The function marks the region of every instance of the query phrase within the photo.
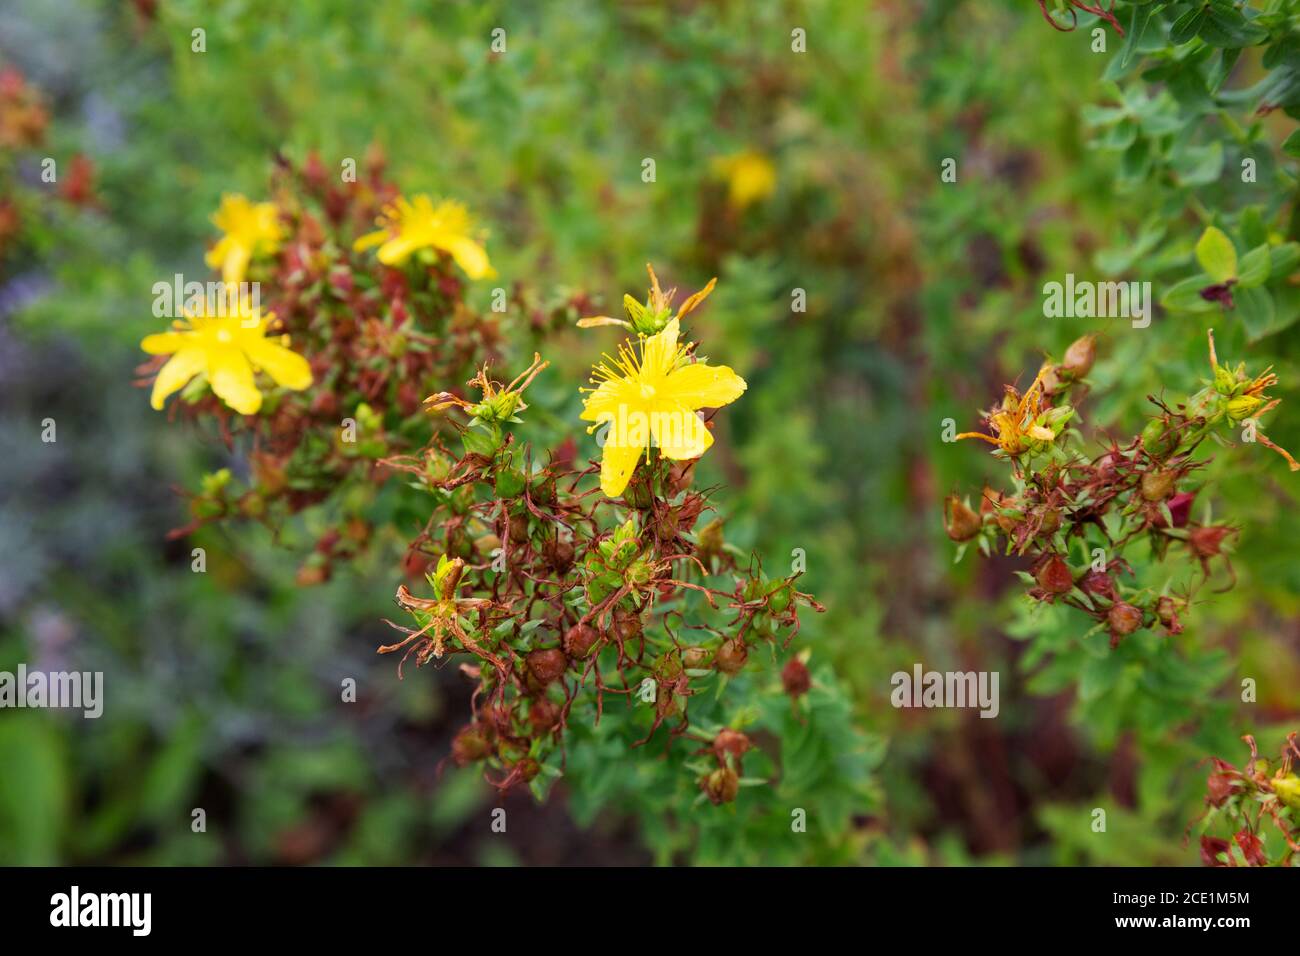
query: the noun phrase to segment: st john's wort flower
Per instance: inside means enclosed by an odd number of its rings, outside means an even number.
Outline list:
[[[598,386],[587,390],[582,420],[609,425],[602,456],[601,488],[609,498],[623,493],[640,459],[655,444],[663,457],[674,460],[698,459],[714,442],[711,433],[695,412],[699,409],[720,407],[735,401],[746,390],[746,382],[730,368],[691,360],[693,346],[678,344],[679,320],[674,316],[659,334],[620,345],[617,358],[610,357],[595,367],[591,381]]]
[[[483,245],[472,236],[472,218],[462,203],[444,200],[436,205],[428,195],[420,194],[409,200],[403,197],[386,206],[377,223],[381,228],[357,239],[353,247],[358,252],[378,245],[378,260],[385,265],[399,266],[420,249],[433,249],[448,254],[471,279],[489,278],[495,274]]]
[[[228,194],[223,197],[220,207],[212,217],[212,221],[224,234],[206,255],[206,262],[211,268],[219,270],[225,283],[238,283],[244,280],[249,263],[255,256],[273,254],[279,247],[283,234],[276,206],[271,202],[253,203],[241,194]]]
[[[726,182],[728,189],[728,201],[732,208],[740,212],[770,197],[776,189],[776,168],[770,159],[763,153],[753,149],[715,158],[712,165],[714,172]]]
[[[210,314],[210,304],[204,303],[175,322],[172,331],[145,336],[140,348],[153,355],[172,355],[158,373],[153,386],[151,404],[154,409],[162,409],[166,398],[183,387],[196,376],[203,375],[216,396],[240,414],[255,414],[261,407],[263,396],[256,383],[255,371],[265,371],[276,384],[294,390],[304,390],[313,382],[310,366],[304,358],[288,348],[288,335],[266,336],[275,314],[262,315],[237,296],[231,295],[225,301],[240,303],[231,314]]]

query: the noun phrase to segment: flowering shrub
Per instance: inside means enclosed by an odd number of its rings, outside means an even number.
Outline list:
[[[647,301],[625,296],[625,318],[582,316],[578,327],[622,326],[635,336],[596,364],[581,414],[600,445],[600,461],[583,462],[571,430],[548,448],[529,439],[531,389],[550,367],[540,356],[504,375],[518,349],[504,328],[463,301],[463,280],[493,275],[485,248],[460,204],[397,196],[374,160],[363,183],[327,186],[310,158],[302,170],[281,166],[272,204],[227,195],[213,222],[224,233],[207,257],[225,283],[215,307],[197,287],[173,330],[144,338],[155,408],[179,391],[173,413],[213,426],[228,446],[245,449],[251,468],[246,488],[222,470],[191,496],[192,521],[175,535],[237,515],[274,525],[312,505],[343,506],[298,578],[314,584],[367,545],[379,520],[345,490],[399,478],[419,517],[395,600],[409,621],[389,622],[402,636],[377,650],[418,666],[454,662],[474,687],[471,719],[455,737],[450,757],[459,766],[478,764],[500,790],[527,785],[539,796],[566,770],[572,726],[615,722],[626,747],[642,747],[660,738],[701,802],[734,804],[743,788],[773,783],[778,767],[749,734],[757,727],[805,737],[827,733],[824,711],[843,707],[829,675],[814,678],[806,652],[786,657],[805,609],[824,609],[798,586],[799,570],[775,577],[727,542],[708,490],[695,487],[695,465],[713,442],[707,413],[741,398],[747,383],[728,367],[709,364],[681,326],[708,297],[714,282],[676,305],[651,268]],[[587,310],[578,297],[529,322],[538,332]],[[248,278],[258,283],[267,308],[247,304],[234,287]],[[848,761],[864,768],[846,781],[860,793],[869,756],[860,740]],[[380,230],[356,236],[374,218]]]
[[[1204,487],[1195,481],[1196,454],[1208,437],[1228,444],[1222,433],[1241,428],[1243,440],[1264,445],[1282,456],[1294,472],[1300,463],[1264,435],[1256,419],[1280,404],[1265,393],[1278,379],[1268,371],[1250,378],[1242,362],[1234,370],[1218,364],[1212,330],[1208,331],[1210,378],[1202,389],[1173,406],[1152,398],[1159,409],[1137,436],[1122,444],[1113,440],[1099,455],[1089,458],[1067,448],[1079,431],[1065,427],[1076,417],[1067,395],[1081,386],[1095,359],[1095,339],[1090,335],[1073,343],[1060,364],[1046,361],[1023,396],[1009,385],[1001,406],[986,415],[992,435],[972,431],[955,436],[988,441],[1011,467],[1013,487],[1007,491],[984,488],[977,513],[967,501],[951,495],[945,503],[947,533],[964,548],[973,540],[985,555],[1004,542],[1004,553],[1030,556],[1032,569],[1020,572],[1034,601],[1065,603],[1097,621],[1085,636],[1105,630],[1112,649],[1133,632],[1158,625],[1171,637],[1183,631],[1181,618],[1202,585],[1212,577],[1211,562],[1219,558],[1230,580],[1234,576],[1227,554],[1234,527],[1192,520],[1192,508]],[[1134,574],[1125,553],[1137,544],[1158,561],[1176,544],[1186,558],[1199,566],[1200,577],[1178,585],[1171,577],[1159,591],[1126,583]]]

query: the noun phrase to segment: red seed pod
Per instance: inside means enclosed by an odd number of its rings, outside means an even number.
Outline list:
[[[1174,635],[1181,633],[1183,628],[1177,614],[1178,604],[1174,599],[1168,596],[1162,596],[1157,601],[1155,611],[1157,618],[1166,629],[1169,634]]]
[[[806,665],[797,658],[792,658],[784,667],[781,674],[782,685],[787,694],[796,698],[808,692],[811,687],[811,675]]]
[[[529,706],[528,721],[535,734],[543,734],[551,730],[557,723],[560,711],[557,705],[545,697],[539,697],[532,699]]]
[[[543,686],[548,685],[559,679],[564,673],[568,666],[568,660],[563,652],[558,648],[535,649],[526,656],[526,663],[530,673]]]
[[[564,636],[563,641],[564,652],[572,659],[582,659],[588,657],[600,638],[600,634],[597,629],[587,624],[580,623],[570,627]]]
[[[1094,570],[1087,571],[1080,582],[1080,588],[1087,593],[1102,597],[1110,601],[1114,601],[1116,596],[1114,580],[1108,572]]]
[[[1138,608],[1121,600],[1112,605],[1107,614],[1107,622],[1112,636],[1111,647],[1117,646],[1121,638],[1133,633],[1141,627],[1143,622],[1143,612]]]
[[[1234,531],[1230,526],[1201,526],[1191,530],[1188,539],[1188,544],[1193,554],[1200,558],[1211,558],[1219,555],[1225,538]]]
[[[1053,554],[1041,565],[1035,574],[1035,578],[1040,588],[1048,594],[1055,595],[1067,593],[1073,588],[1074,583],[1068,564],[1058,555]]]
[[[710,800],[715,806],[734,801],[739,791],[739,776],[729,768],[719,768],[701,780],[701,787]]]
[[[715,656],[715,665],[718,670],[728,675],[735,675],[743,669],[747,660],[748,653],[747,648],[743,641],[732,639],[724,642],[719,648]]]
[[[719,760],[723,760],[728,753],[738,761],[754,745],[748,736],[740,731],[724,728],[715,738],[712,744],[713,749]]]

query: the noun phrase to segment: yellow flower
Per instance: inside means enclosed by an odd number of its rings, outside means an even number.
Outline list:
[[[262,405],[262,395],[254,381],[255,370],[263,370],[279,385],[294,390],[303,390],[313,382],[310,366],[304,358],[286,347],[289,336],[266,337],[267,328],[274,319],[274,314],[264,315],[241,300],[239,307],[228,310],[205,304],[196,310],[187,310],[185,319],[175,321],[173,331],[146,336],[141,343],[142,350],[155,355],[168,354],[172,356],[160,370],[153,385],[151,406],[160,410],[168,396],[182,388],[196,375],[203,374],[215,394],[236,412],[247,415],[256,413]],[[226,300],[234,302],[238,297],[231,293]]]
[[[432,248],[449,254],[471,279],[489,278],[495,275],[483,246],[470,236],[472,221],[465,207],[456,201],[442,201],[436,207],[429,196],[421,194],[409,201],[403,197],[384,208],[383,213],[377,221],[381,228],[356,240],[353,247],[358,252],[379,245],[378,258],[384,265],[395,266],[402,264],[416,251],[423,248]]]
[[[221,206],[211,218],[213,223],[226,234],[207,252],[206,261],[211,268],[220,269],[224,282],[235,283],[243,281],[251,258],[256,255],[273,253],[278,247],[283,235],[276,206],[269,202],[254,204],[242,195],[228,194],[223,196]]]
[[[678,345],[679,323],[674,317],[659,334],[639,339],[639,349],[630,339],[620,346],[618,359],[610,358],[595,367],[591,382],[600,384],[585,397],[581,419],[609,426],[603,449],[601,486],[606,496],[615,497],[623,492],[643,454],[654,444],[665,458],[682,461],[700,457],[711,445],[714,438],[696,413],[697,409],[722,407],[734,401],[746,390],[746,382],[730,368],[691,360],[692,345]]]
[[[774,193],[776,186],[776,168],[768,157],[754,149],[715,159],[713,165],[715,172],[725,179],[728,185],[728,200],[732,207],[742,212],[751,205],[766,199]]]
[[[987,413],[986,420],[992,432],[992,436],[977,432],[968,432],[957,435],[955,439],[976,438],[994,445],[1010,457],[1016,457],[1031,449],[1035,450],[1055,440],[1073,414],[1073,409],[1068,406],[1049,407],[1042,401],[1043,379],[1053,366],[1046,364],[1040,370],[1034,381],[1023,396],[1012,386],[1006,386],[1002,406]]]

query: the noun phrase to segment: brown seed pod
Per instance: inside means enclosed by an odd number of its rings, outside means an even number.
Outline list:
[[[701,786],[708,798],[715,806],[734,801],[739,791],[739,778],[735,771],[728,768],[719,768],[701,780]]]
[[[582,659],[588,657],[600,638],[600,634],[597,629],[587,624],[579,623],[570,627],[564,636],[563,643],[564,651],[571,659]]]
[[[568,667],[568,660],[563,652],[558,648],[535,649],[526,656],[526,663],[529,671],[536,680],[543,686],[548,685],[559,679]]]
[[[715,656],[715,665],[719,671],[729,675],[734,675],[740,672],[745,665],[748,655],[748,649],[742,640],[731,639],[724,642],[719,648]]]
[[[472,724],[461,729],[453,739],[451,754],[454,762],[461,767],[485,758],[491,751],[489,736],[485,728]]]
[[[1118,643],[1119,639],[1133,633],[1141,627],[1143,622],[1143,612],[1138,608],[1121,600],[1112,605],[1107,614],[1107,620],[1112,636],[1112,646]]]
[[[982,525],[982,520],[978,514],[954,494],[947,497],[944,503],[945,529],[951,540],[958,542],[968,541],[978,535]]]

